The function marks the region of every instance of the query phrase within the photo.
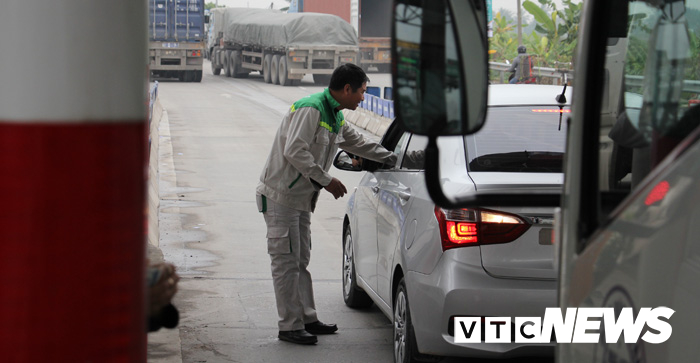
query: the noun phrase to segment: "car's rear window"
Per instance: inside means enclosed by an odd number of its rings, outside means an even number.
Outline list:
[[[564,107],[562,112],[558,106],[519,106],[515,107],[489,107],[484,127],[475,134],[465,137],[468,165],[469,171],[518,172],[561,172],[566,138],[566,121],[569,111],[569,107]]]

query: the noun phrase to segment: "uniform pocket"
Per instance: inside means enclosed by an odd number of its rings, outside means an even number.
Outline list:
[[[316,162],[318,162],[323,154],[326,152],[330,143],[329,131],[322,127],[318,127],[312,145],[310,145],[310,151]]]
[[[287,254],[291,253],[291,240],[289,236],[289,227],[271,227],[267,229],[268,250],[268,254],[274,255],[277,254]]]
[[[326,129],[322,128],[319,127],[317,132],[314,138],[314,144],[325,145],[325,146],[329,145],[329,133]]]

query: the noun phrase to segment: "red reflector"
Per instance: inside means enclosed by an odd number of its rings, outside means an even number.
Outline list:
[[[530,111],[538,113],[570,113],[571,111],[572,110],[566,109],[561,109],[563,110],[557,109],[533,109]]]
[[[645,200],[645,205],[650,206],[657,202],[658,202],[664,199],[666,195],[670,188],[670,184],[666,181],[662,181],[656,185],[650,192]]]

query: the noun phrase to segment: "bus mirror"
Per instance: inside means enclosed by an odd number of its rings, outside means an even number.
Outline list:
[[[393,88],[397,118],[409,131],[423,135],[462,135],[476,132],[483,124],[486,110],[488,79],[488,48],[486,18],[486,5],[484,0],[397,0],[394,7],[392,49],[392,59],[394,63]]]

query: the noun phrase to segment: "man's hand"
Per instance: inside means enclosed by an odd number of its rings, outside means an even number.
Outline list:
[[[332,178],[331,182],[327,185],[324,188],[333,195],[335,199],[337,199],[343,196],[347,193],[347,190],[345,186],[336,178]]]

